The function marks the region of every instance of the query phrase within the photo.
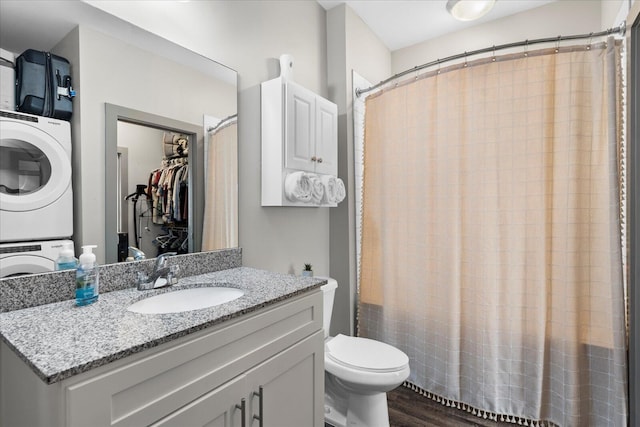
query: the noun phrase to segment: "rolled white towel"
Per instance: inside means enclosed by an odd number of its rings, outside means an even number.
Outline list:
[[[339,202],[343,201],[346,196],[346,191],[344,183],[340,178],[336,178],[336,203],[341,203]]]
[[[336,177],[332,175],[322,175],[321,179],[324,186],[324,196],[323,201],[324,203],[333,204],[337,203],[336,200]]]
[[[310,180],[311,184],[311,201],[315,204],[320,204],[323,200],[324,193],[325,191],[324,186],[321,179],[316,175],[309,175]]]
[[[312,195],[312,187],[310,178],[305,172],[294,172],[288,174],[285,179],[284,188],[286,198],[290,201],[295,202],[299,201],[304,202],[310,202]]]

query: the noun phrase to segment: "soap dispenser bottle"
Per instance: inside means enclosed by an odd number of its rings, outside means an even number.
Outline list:
[[[62,244],[62,249],[60,250],[58,258],[56,259],[55,268],[57,270],[63,270],[76,269],[78,265],[78,259],[74,255],[73,246],[73,242],[66,242]]]
[[[94,302],[98,299],[98,292],[99,278],[98,269],[96,265],[96,258],[92,251],[93,248],[98,247],[95,245],[87,245],[82,246],[83,252],[80,256],[79,261],[79,265],[76,271],[76,306],[82,306],[90,304]]]

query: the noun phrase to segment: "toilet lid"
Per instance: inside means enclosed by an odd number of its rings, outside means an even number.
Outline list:
[[[335,362],[348,366],[355,369],[383,372],[397,371],[403,368],[407,365],[409,360],[407,355],[398,349],[390,345],[370,339],[357,337],[351,337],[340,334],[326,343],[327,356]]]

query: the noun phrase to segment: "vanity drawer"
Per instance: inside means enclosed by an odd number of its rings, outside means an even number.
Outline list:
[[[152,352],[125,359],[97,369],[97,373],[88,372],[63,382],[66,405],[66,424],[70,426],[102,425],[125,426],[147,425],[176,410],[262,362],[322,328],[322,295],[318,290],[312,293],[277,304],[245,318],[241,318],[228,325],[223,324],[211,331],[205,330],[157,347]]]

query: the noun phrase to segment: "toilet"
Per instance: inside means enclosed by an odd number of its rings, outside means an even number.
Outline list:
[[[386,393],[401,385],[408,377],[410,372],[408,356],[400,350],[390,345],[371,339],[347,336],[340,334],[334,337],[329,337],[329,330],[335,293],[338,284],[334,279],[326,277],[315,277],[327,280],[327,284],[322,286],[324,307],[324,315],[323,324],[325,336],[325,423],[335,427],[389,427],[389,420]]]

